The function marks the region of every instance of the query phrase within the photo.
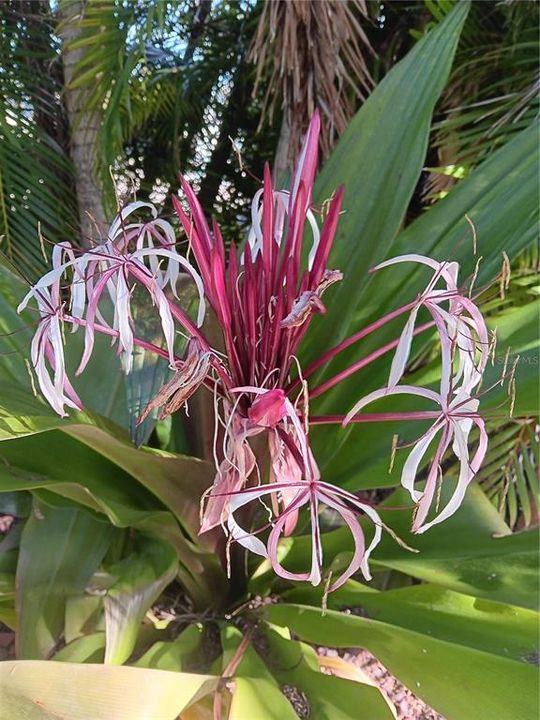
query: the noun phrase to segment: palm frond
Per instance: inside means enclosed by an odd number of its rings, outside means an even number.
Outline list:
[[[318,2],[268,0],[263,5],[262,13],[248,56],[257,66],[256,89],[266,79],[266,95],[263,102],[263,117],[271,122],[280,100],[289,129],[289,158],[297,153],[301,136],[309,119],[317,107],[321,110],[323,130],[321,137],[321,148],[325,157],[329,154],[339,134],[343,132],[356,108],[356,102],[368,95],[373,85],[366,58],[373,51],[360,20],[369,17],[365,0],[329,0]]]
[[[47,8],[37,7],[38,13],[32,12],[32,3],[8,3],[0,5],[0,233],[2,237],[0,249],[26,276],[35,277],[42,273],[47,263],[38,239],[38,223],[44,237],[51,242],[57,242],[71,237],[78,224],[72,188],[72,167],[65,149],[65,119],[60,99],[59,68],[57,62],[57,52],[52,41],[50,19]]]
[[[535,420],[521,420],[502,425],[492,424],[488,427],[491,439],[490,448],[483,467],[476,478],[478,483],[512,530],[517,531],[539,525],[539,501],[540,495],[539,474],[539,452],[540,448],[538,430]]]
[[[476,165],[538,118],[540,82],[538,58],[539,50],[539,8],[537,3],[524,0],[517,2],[511,0],[507,2],[473,2],[461,39],[450,80],[442,97],[439,116],[433,127],[433,148],[438,154],[439,168],[432,172],[424,188],[424,197],[432,201],[444,195],[462,174],[466,174]],[[454,3],[447,0],[426,0],[426,8],[437,22],[442,19]]]

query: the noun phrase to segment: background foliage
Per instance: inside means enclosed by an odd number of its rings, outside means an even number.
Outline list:
[[[34,317],[14,312],[27,281],[42,272],[54,241],[89,242],[82,230],[80,180],[71,154],[76,143],[89,143],[88,166],[97,235],[98,211],[110,218],[117,206],[111,175],[121,199],[150,196],[170,212],[167,195],[177,190],[177,172],[184,172],[197,186],[205,211],[216,214],[228,238],[242,239],[265,159],[286,173],[292,98],[276,85],[280,73],[248,49],[281,29],[256,2],[161,2],[8,0],[0,5],[0,230],[3,254],[0,276],[0,514],[16,518],[0,542],[0,621],[17,632],[17,660],[0,663],[0,717],[144,718],[209,718],[217,696],[229,717],[302,717],[300,697],[315,718],[351,719],[361,706],[370,720],[393,717],[380,692],[344,667],[332,675],[321,674],[321,660],[309,644],[368,648],[406,685],[449,720],[485,717],[531,717],[535,708],[538,489],[538,365],[537,140],[538,6],[532,2],[349,2],[361,52],[363,92],[347,81],[347,37],[335,38],[335,73],[322,79],[344,89],[349,122],[319,174],[316,202],[323,203],[341,182],[347,186],[343,213],[331,266],[347,270],[325,317],[318,320],[302,348],[304,361],[416,292],[421,279],[409,269],[393,271],[392,281],[367,275],[367,268],[388,255],[413,251],[459,261],[470,278],[481,255],[477,281],[480,304],[499,340],[486,387],[498,380],[505,362],[517,359],[515,412],[510,418],[506,390],[499,386],[486,398],[491,436],[489,456],[459,513],[421,538],[409,536],[409,512],[391,509],[408,503],[399,485],[400,453],[390,475],[388,464],[393,431],[407,440],[408,428],[318,429],[311,441],[326,478],[356,491],[376,488],[370,499],[382,503],[384,520],[420,553],[413,555],[387,538],[374,553],[375,579],[370,586],[352,580],[328,599],[329,611],[321,617],[322,591],[278,581],[265,564],[248,568],[247,587],[227,581],[219,535],[197,537],[199,497],[214,476],[204,437],[209,408],[204,395],[193,404],[190,420],[180,415],[135,431],[134,418],[167,377],[167,366],[138,355],[134,375],[124,379],[106,341],[76,386],[88,409],[61,421],[32,392],[25,363]],[[383,359],[313,403],[312,413],[331,412],[349,398],[379,386],[389,370]],[[352,549],[345,533],[328,518],[323,544],[334,570],[347,563]],[[408,377],[435,383],[432,337],[418,346]],[[291,571],[303,564],[309,539],[302,536],[282,542],[281,550]],[[291,51],[301,80],[315,71],[300,39]],[[347,352],[319,373],[329,377],[353,361]],[[287,27],[302,39],[306,21],[291,11]],[[504,253],[510,259],[512,274],[507,288],[499,279]],[[285,97],[268,122],[264,97]],[[73,365],[82,352],[76,336],[67,348]],[[293,115],[300,129],[308,123],[308,104]],[[66,55],[75,59],[72,81],[65,83]],[[362,357],[386,341],[362,344]],[[67,110],[76,92],[78,112]]]

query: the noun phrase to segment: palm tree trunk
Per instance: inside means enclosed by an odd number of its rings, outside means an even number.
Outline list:
[[[58,31],[62,41],[62,51],[64,71],[64,95],[70,131],[70,155],[73,162],[80,223],[81,246],[88,247],[105,239],[108,225],[103,208],[102,192],[96,176],[96,160],[100,119],[99,111],[87,107],[88,90],[81,88],[72,88],[72,82],[78,65],[85,52],[85,48],[72,48],[72,43],[80,34],[80,22],[84,13],[84,3],[78,0],[63,0],[59,7],[59,16],[60,22]]]

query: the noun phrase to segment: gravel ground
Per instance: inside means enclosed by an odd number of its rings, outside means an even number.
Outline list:
[[[365,650],[353,650],[342,652],[333,649],[323,648],[317,648],[317,654],[331,658],[339,657],[357,667],[371,679],[374,685],[379,688],[394,707],[398,720],[446,720],[437,713],[395,678],[372,654]]]

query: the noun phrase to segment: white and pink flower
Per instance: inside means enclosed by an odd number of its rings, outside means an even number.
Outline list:
[[[421,533],[455,513],[485,454],[488,440],[473,392],[480,382],[488,357],[488,334],[480,311],[458,288],[458,264],[409,254],[380,263],[374,271],[402,262],[416,262],[434,271],[426,288],[415,300],[391,312],[324,353],[293,380],[297,350],[315,314],[325,312],[322,294],[343,276],[327,266],[341,210],[344,189],[337,189],[320,230],[312,206],[320,122],[317,114],[313,117],[288,191],[274,190],[268,166],[252,206],[252,227],[243,250],[225,246],[217,223],[208,225],[196,195],[184,178],[181,182],[186,206],[174,195],[172,201],[196,262],[192,264],[177,251],[174,229],[148,203],[134,203],[122,210],[112,225],[106,242],[83,253],[65,243],[55,248],[52,270],[32,287],[20,305],[21,310],[33,298],[42,318],[32,345],[32,361],[43,394],[55,411],[64,416],[66,407],[81,407],[67,378],[64,365],[62,323],[85,327],[85,347],[78,371],[82,373],[93,352],[95,331],[109,335],[116,342],[126,373],[131,370],[133,345],[140,345],[167,358],[175,374],[143,411],[141,419],[160,407],[162,417],[180,408],[201,385],[214,393],[216,431],[214,441],[216,473],[214,484],[206,493],[200,532],[222,525],[232,540],[268,559],[279,577],[319,584],[325,575],[318,506],[330,507],[353,534],[354,550],[349,567],[329,585],[333,591],[359,570],[369,580],[368,559],[381,538],[382,524],[376,510],[352,493],[323,481],[309,443],[309,424],[433,419],[432,427],[417,440],[405,464],[401,480],[417,505],[412,531]],[[395,352],[387,385],[359,400],[347,415],[309,417],[309,401],[391,350]],[[435,326],[440,340],[442,372],[439,392],[400,383],[406,371],[414,336]],[[317,386],[308,387],[308,378],[329,360],[384,325],[407,313],[408,318],[399,337]],[[312,551],[308,570],[294,574],[279,562],[277,549],[280,536],[292,534],[303,510],[311,525]],[[132,292],[136,284],[146,289],[159,315],[165,350],[135,335],[131,307]],[[406,394],[433,401],[437,410],[406,413],[359,413],[372,400]],[[440,513],[427,520],[437,494],[443,458],[451,445],[461,467],[452,497]],[[190,275],[200,296],[196,322],[178,304],[177,285],[181,272]],[[214,349],[201,328],[207,301],[222,331],[224,354]],[[439,437],[423,491],[414,486],[421,464],[435,438]],[[175,335],[179,329],[191,339],[184,359],[175,355]],[[267,541],[253,526],[259,508],[269,515]],[[473,425],[480,431],[479,445],[471,460],[468,440]],[[101,310],[104,296],[112,301],[114,314],[111,322]],[[366,517],[373,527],[367,544],[358,516]],[[133,213],[151,212],[148,222],[132,221]],[[429,321],[418,326],[418,316],[425,309]],[[60,282],[68,284],[64,308]],[[302,247],[309,235],[309,250]]]

